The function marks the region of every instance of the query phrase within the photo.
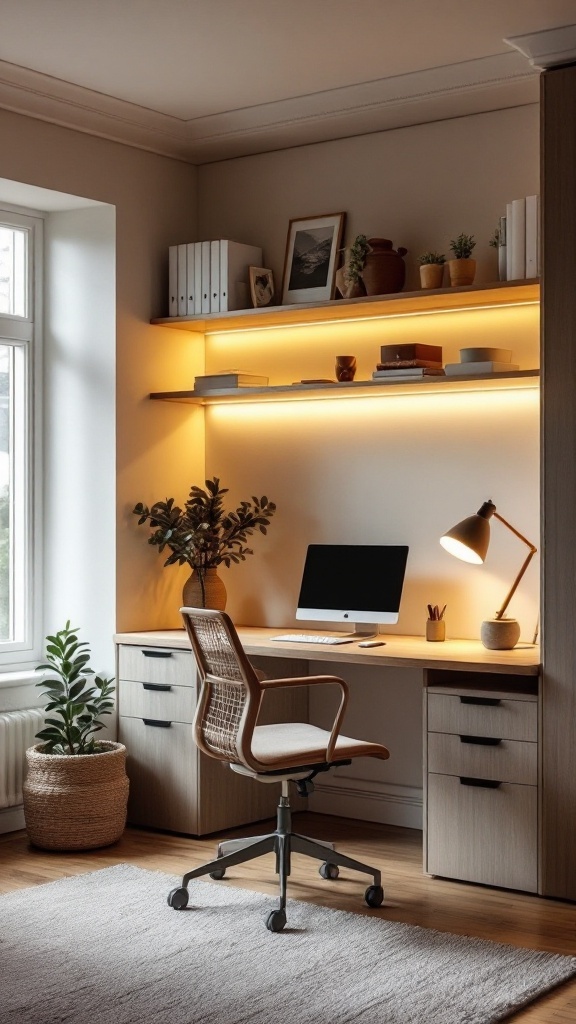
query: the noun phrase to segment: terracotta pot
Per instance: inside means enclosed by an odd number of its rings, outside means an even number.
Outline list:
[[[471,285],[474,280],[476,269],[476,260],[472,258],[448,260],[448,265],[450,277],[450,282],[451,286]]]
[[[183,605],[187,607],[198,607],[224,611],[226,606],[227,594],[225,586],[219,576],[216,567],[204,570],[202,582],[198,570],[194,570],[184,585],[183,590]]]
[[[397,251],[392,248],[393,242],[387,239],[371,238],[367,240],[372,250],[366,257],[362,273],[362,277],[368,296],[398,292],[403,288],[405,280],[405,265],[403,259],[408,250],[400,246]]]
[[[27,833],[32,844],[43,849],[56,850],[94,849],[112,844],[120,838],[124,830],[129,786],[125,768],[126,747],[119,743],[101,741],[102,751],[94,754],[78,755],[59,755],[44,752],[44,744],[37,744],[26,751],[27,773],[23,788],[24,811]]]
[[[438,289],[442,287],[444,270],[444,264],[422,264],[420,267],[420,275],[421,285],[423,289]]]

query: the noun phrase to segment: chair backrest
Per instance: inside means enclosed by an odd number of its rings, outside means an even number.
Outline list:
[[[180,609],[193,649],[201,681],[201,687],[193,727],[196,744],[208,755],[224,761],[241,764],[251,768],[255,767],[250,751],[252,736],[260,705],[261,689],[255,672],[244,652],[232,621],[224,612],[208,609],[185,607]]]

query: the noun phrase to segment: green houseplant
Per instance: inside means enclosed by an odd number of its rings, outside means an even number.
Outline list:
[[[434,251],[427,251],[419,257],[421,286],[427,289],[433,289],[442,287],[445,260],[445,255]]]
[[[205,490],[195,485],[191,487],[188,498],[183,507],[176,506],[174,497],[156,502],[150,507],[140,502],[133,509],[140,525],[147,523],[153,532],[147,541],[162,553],[168,548],[170,552],[163,565],[186,564],[194,571],[184,587],[183,600],[185,605],[192,606],[225,608],[226,588],[215,572],[220,564],[229,565],[245,560],[253,551],[245,542],[256,529],[264,535],[277,506],[265,496],[260,498],[253,496],[251,501],[242,501],[235,510],[224,511],[223,497],[229,489],[221,487],[219,478],[215,477],[205,481]]]
[[[88,644],[78,641],[77,630],[68,621],[63,629],[46,637],[46,663],[37,666],[46,675],[37,685],[42,688],[47,699],[45,724],[36,737],[40,742],[26,751],[27,774],[23,789],[26,826],[32,844],[48,849],[85,849],[108,845],[120,838],[125,825],[128,788],[125,766],[126,750],[122,744],[96,740],[95,734],[105,726],[100,717],[111,714],[113,707],[113,680],[95,674],[89,667],[90,653]]]
[[[469,235],[461,233],[449,243],[454,258],[448,261],[450,277],[450,282],[452,286],[469,285],[473,283],[476,270],[476,260],[472,258],[472,253],[475,247],[476,243],[473,235]]]

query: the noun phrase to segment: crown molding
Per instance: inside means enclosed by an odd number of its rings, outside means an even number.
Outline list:
[[[0,60],[0,108],[195,164],[204,163],[363,134],[485,111],[538,102],[538,75],[516,51],[317,93],[186,120],[71,84]]]
[[[529,60],[531,66],[539,70],[544,70],[554,67],[576,63],[576,25],[567,25],[540,31],[533,33],[506,38],[504,42],[513,47]]]

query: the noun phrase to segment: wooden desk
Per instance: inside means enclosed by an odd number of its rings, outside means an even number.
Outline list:
[[[329,645],[274,641],[273,636],[302,630],[237,627],[247,655],[266,659],[266,672],[275,677],[313,673],[315,661],[333,665],[333,672],[346,678],[347,666],[421,671],[424,690],[424,869],[433,874],[536,892],[539,888],[538,846],[540,674],[539,647],[521,644],[512,651],[487,651],[479,641],[453,640],[433,644],[423,638],[386,634],[384,647],[360,648],[357,643]],[[264,804],[272,787],[257,785],[232,773],[223,777],[220,764],[195,750],[190,725],[196,700],[195,677],[188,638],[183,629],[117,635],[119,712],[119,737],[128,747],[132,789],[131,821],[198,835],[265,817],[273,809]],[[276,691],[283,703],[273,710],[274,720],[304,720],[308,714],[303,691]],[[144,728],[164,724],[172,728]]]

